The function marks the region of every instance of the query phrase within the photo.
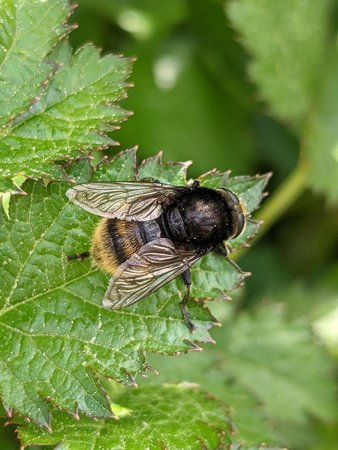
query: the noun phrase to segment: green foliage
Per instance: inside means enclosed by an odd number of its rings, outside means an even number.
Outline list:
[[[132,89],[125,104],[136,114],[115,135],[128,147],[139,143],[143,156],[149,156],[161,149],[165,149],[165,157],[169,160],[193,160],[194,177],[211,167],[231,168],[235,173],[249,173],[248,168],[254,157],[252,143],[247,133],[242,130],[249,124],[252,105],[250,97],[251,87],[246,83],[239,43],[235,43],[233,30],[225,26],[221,2],[196,0],[193,4],[185,0],[173,0],[159,3],[153,0],[100,1],[82,0],[76,14],[78,22],[87,23],[90,16],[90,27],[80,27],[71,37],[76,44],[93,38],[98,46],[114,48],[119,53],[122,47],[125,53],[138,56],[133,71],[133,81],[143,89]],[[94,17],[102,26],[93,34]],[[105,23],[99,22],[103,15],[106,19]],[[107,33],[111,41],[108,45]],[[214,156],[210,160],[210,150]]]
[[[114,125],[127,117],[127,113],[115,103],[126,95],[126,85],[125,80],[130,71],[130,60],[112,55],[100,57],[98,50],[89,45],[80,49],[73,55],[68,43],[64,39],[72,28],[66,22],[71,10],[66,0],[53,0],[46,2],[31,2],[24,0],[8,0],[0,3],[0,15],[5,33],[1,34],[0,49],[1,90],[0,115],[1,132],[0,137],[0,192],[15,192],[16,188],[9,179],[20,173],[28,177],[48,177],[65,178],[61,167],[51,163],[56,160],[74,158],[84,151],[105,148],[115,143],[107,135]]]
[[[228,12],[235,26],[240,30],[243,42],[253,56],[250,68],[250,74],[259,87],[262,97],[266,100],[269,107],[278,117],[293,121],[299,124],[304,120],[313,104],[314,95],[324,60],[328,18],[330,7],[330,1],[313,2],[293,0],[286,0],[282,2],[276,2],[272,0],[263,0],[258,3],[253,0],[232,0],[229,5]]]
[[[256,316],[242,315],[236,322],[236,327],[229,327],[224,334],[224,340],[227,344],[227,363],[228,370],[234,377],[260,400],[264,402],[268,415],[273,417],[277,420],[285,420],[299,422],[308,414],[329,420],[335,409],[333,380],[322,385],[323,381],[328,379],[332,367],[324,352],[314,344],[310,332],[307,328],[298,324],[290,324],[285,321],[278,312],[265,307]]]
[[[158,383],[172,382],[183,378],[205,386],[208,390],[231,406],[230,415],[236,426],[237,433],[233,439],[243,441],[248,445],[263,441],[279,443],[285,442],[285,430],[292,428],[302,428],[307,423],[312,423],[309,418],[331,422],[336,416],[335,390],[333,365],[325,351],[318,344],[306,322],[297,320],[288,320],[281,307],[262,305],[255,314],[242,313],[237,315],[231,314],[226,320],[222,329],[214,333],[218,345],[202,355],[190,354],[171,362],[159,356],[151,358],[152,363],[163,368]],[[298,437],[305,447],[309,444],[305,437]],[[290,301],[294,298],[291,290],[288,294]],[[315,436],[309,436],[314,442]]]
[[[229,423],[224,405],[219,401],[199,390],[196,385],[181,384],[179,385],[149,386],[131,390],[124,390],[119,394],[112,397],[113,405],[120,405],[121,414],[118,414],[119,420],[109,420],[97,422],[84,418],[78,423],[72,418],[59,412],[54,414],[53,433],[41,432],[41,428],[34,426],[24,426],[20,428],[19,436],[24,446],[32,444],[57,445],[61,449],[84,450],[91,448],[115,448],[134,449],[137,442],[137,448],[144,448],[158,449],[169,448],[175,450],[183,449],[218,448],[223,448],[231,443],[231,436]]]
[[[317,190],[324,193],[328,198],[332,202],[338,203],[338,148],[337,144],[338,138],[338,129],[337,125],[338,115],[338,53],[335,47],[329,54],[330,63],[323,74],[322,85],[316,103],[316,107],[313,114],[311,115],[308,133],[305,138],[305,150],[309,160],[310,172],[309,176],[311,185]]]
[[[240,33],[240,37],[252,57],[250,65],[250,73],[268,107],[276,117],[291,123],[299,135],[302,142],[303,157],[308,166],[307,184],[313,188],[324,193],[333,202],[338,202],[338,191],[337,114],[338,87],[337,83],[338,57],[336,46],[329,41],[329,16],[334,12],[332,2],[325,0],[318,2],[291,0],[280,2],[265,0],[258,4],[253,0],[232,0],[228,6],[229,16]]]
[[[1,315],[3,345],[0,384],[5,407],[27,416],[42,425],[49,426],[50,421],[49,408],[43,397],[73,414],[77,411],[92,417],[111,417],[111,412],[93,373],[98,372],[124,383],[133,383],[133,377],[146,369],[144,352],[149,351],[172,354],[198,348],[196,342],[213,342],[208,332],[214,320],[202,303],[193,303],[189,311],[198,329],[191,334],[183,320],[178,303],[181,299],[182,285],[176,280],[133,307],[117,311],[108,311],[100,306],[109,278],[92,265],[90,261],[67,263],[65,256],[87,250],[97,218],[68,203],[65,193],[68,187],[67,183],[51,182],[46,188],[43,183],[29,181],[22,185],[29,196],[11,199],[8,218],[2,215],[0,237],[1,247],[2,310]],[[236,288],[244,275],[222,257],[208,255],[192,270],[193,293],[197,298],[222,297],[223,291]],[[162,166],[160,158],[145,160],[140,167],[140,172],[134,173],[136,162],[135,149],[120,154],[109,163],[103,163],[94,173],[92,180],[126,180],[146,176],[166,179],[168,172],[173,178],[182,177],[188,164],[171,164]],[[81,181],[87,181],[92,173],[90,163],[84,160],[75,164],[69,175]],[[257,183],[255,205],[261,196],[263,185],[260,178],[254,179],[253,184]],[[245,198],[247,180],[238,182]]]
[[[19,172],[29,177],[82,180],[152,178],[184,186],[188,163],[162,164],[160,155],[147,159],[134,173],[134,149],[95,169],[86,159],[64,166],[64,162],[121,141],[125,148],[140,144],[142,158],[164,149],[166,160],[193,160],[191,178],[212,167],[231,168],[234,174],[273,171],[271,194],[256,217],[264,220],[264,239],[247,252],[240,250],[241,266],[253,272],[243,288],[234,291],[235,302],[209,302],[212,315],[201,301],[190,301],[189,310],[197,329],[192,335],[182,321],[179,303],[183,287],[179,279],[129,309],[113,312],[100,307],[108,278],[87,261],[67,263],[65,255],[88,250],[96,218],[67,203],[64,193],[69,185],[44,180],[22,186],[28,196],[4,201],[10,217],[2,213],[0,230],[1,328],[0,388],[8,415],[20,412],[54,431],[20,421],[21,439],[58,448],[99,447],[118,448],[123,440],[143,435],[145,446],[151,447],[150,438],[160,434],[169,449],[182,437],[197,440],[196,448],[231,444],[231,449],[269,449],[273,444],[298,450],[336,450],[337,440],[333,367],[338,354],[337,315],[338,266],[336,257],[338,217],[337,113],[337,5],[332,1],[288,0],[283,2],[242,0],[217,1],[175,0],[163,3],[150,0],[82,0],[73,18],[81,27],[69,36],[74,55],[68,42],[69,31],[76,26],[66,24],[73,8],[64,0],[1,0],[0,5],[1,30],[0,37],[0,192],[22,193]],[[245,274],[222,258],[210,255],[193,268],[193,297],[226,299],[229,290],[241,285]],[[199,178],[206,187],[228,186],[237,193],[250,213],[256,208],[268,177],[234,177],[214,170]],[[91,41],[106,53],[137,55],[133,76],[136,87],[122,105],[136,113],[118,132],[115,125],[129,116],[117,103],[125,96],[131,60],[115,56],[100,56]],[[135,390],[114,392],[106,377],[133,385],[136,374],[147,374],[149,363],[161,372],[159,378],[148,377],[152,385]],[[250,218],[243,233],[230,243],[233,251],[246,246],[261,223]],[[226,404],[231,430],[222,405],[198,390],[164,385],[166,381],[199,383]],[[0,447],[18,448],[18,440],[8,441],[13,425],[0,435]],[[200,354],[200,344],[216,340],[218,344]],[[216,319],[226,325],[208,333]],[[321,196],[304,190],[308,185]],[[92,421],[91,415],[107,418]],[[95,443],[97,430],[103,430]]]

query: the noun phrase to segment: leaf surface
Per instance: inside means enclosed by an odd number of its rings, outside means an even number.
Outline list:
[[[267,101],[268,106],[277,117],[293,121],[298,125],[302,123],[312,108],[324,61],[327,41],[327,25],[330,12],[330,1],[311,2],[294,0],[286,0],[282,2],[276,2],[272,0],[263,0],[258,3],[253,0],[233,0],[229,4],[227,9],[231,20],[240,33],[244,44],[253,58],[250,64],[250,75],[256,83],[262,97]]]
[[[75,158],[82,152],[105,148],[115,143],[107,134],[118,123],[127,118],[128,114],[116,104],[126,96],[126,79],[130,73],[131,61],[120,56],[108,55],[101,57],[97,49],[89,45],[80,49],[74,54],[66,41],[62,41],[72,27],[66,24],[72,9],[67,1],[63,0],[40,1],[32,2],[25,0],[7,0],[0,3],[0,14],[5,32],[0,36],[0,126],[0,190],[12,192],[13,188],[8,180],[19,174],[31,177],[65,178],[65,174],[59,165],[53,165],[53,161]]]
[[[223,327],[213,333],[218,345],[200,355],[194,354],[185,355],[181,358],[170,361],[158,355],[151,356],[150,362],[162,370],[156,382],[174,382],[183,378],[191,383],[199,383],[214,395],[226,402],[236,430],[233,440],[250,446],[264,441],[270,444],[283,442],[290,437],[288,431],[290,427],[300,431],[305,424],[313,424],[314,418],[331,423],[336,420],[335,388],[333,363],[303,318],[290,319],[282,311],[286,304],[270,307],[262,303],[256,313],[240,312],[234,316],[230,314]],[[297,300],[291,292],[286,291],[294,303]],[[299,442],[307,442],[308,437],[302,436]],[[309,304],[310,295],[302,299]]]
[[[20,427],[19,436],[24,446],[36,444],[58,445],[58,449],[84,450],[90,448],[139,448],[161,449],[166,448],[174,450],[184,449],[217,448],[223,448],[231,442],[229,425],[225,406],[219,401],[199,390],[196,385],[181,384],[179,385],[151,386],[125,391],[114,398],[114,402],[122,406],[119,420],[110,420],[95,422],[83,417],[79,424],[67,415],[57,412],[53,424],[53,433],[41,432],[40,427],[26,426]]]
[[[191,334],[183,320],[179,304],[185,292],[180,281],[175,280],[149,297],[126,309],[111,311],[102,308],[102,300],[110,277],[92,265],[90,260],[67,262],[67,256],[90,250],[90,238],[99,219],[70,203],[65,195],[67,183],[51,182],[46,186],[41,182],[27,181],[23,187],[28,195],[12,198],[9,209],[9,218],[2,214],[0,229],[0,274],[2,282],[0,331],[2,342],[0,388],[3,402],[7,410],[13,409],[42,425],[50,426],[50,408],[46,399],[75,415],[79,413],[94,417],[110,417],[112,413],[95,374],[99,373],[126,384],[134,384],[134,376],[146,370],[145,353],[150,351],[166,354],[175,354],[198,349],[198,343],[213,342],[208,331],[215,321],[202,303],[189,301],[189,312],[197,329]],[[220,255],[208,255],[192,270],[193,296],[204,299],[219,297],[221,293],[235,288],[242,280],[244,275]],[[126,180],[141,177],[135,170],[136,162],[135,148],[121,153],[109,162],[103,162],[94,173],[89,162],[85,159],[74,164],[70,174],[80,182],[88,180]],[[154,176],[154,160],[147,160],[140,167],[149,176]],[[170,164],[167,169],[176,178],[187,166]],[[167,166],[159,162],[162,170],[156,176],[166,176]]]
[[[304,147],[304,155],[309,164],[309,175],[308,180],[310,185],[317,191],[324,193],[331,203],[338,203],[338,129],[337,125],[338,115],[338,53],[335,47],[329,60],[331,64],[327,66],[323,78],[319,96],[316,102],[316,107],[310,119]]]
[[[276,2],[272,0],[263,0],[258,4],[253,0],[232,0],[228,6],[228,13],[252,59],[249,65],[249,71],[268,107],[275,116],[283,120],[296,131],[301,142],[301,156],[308,186],[326,195],[330,202],[338,203],[338,137],[337,133],[338,101],[338,56],[336,42],[330,36],[330,17],[333,5],[329,0],[318,2],[291,0]],[[333,30],[332,37],[337,32]]]
[[[233,442],[241,442],[245,449],[263,442],[270,445],[284,443],[292,448],[292,435],[285,434],[285,430],[291,428],[300,434],[317,420],[325,420],[334,425],[336,416],[334,368],[332,362],[305,322],[299,318],[293,319],[282,313],[282,304],[273,307],[262,304],[255,314],[243,313],[231,314],[228,310],[228,317],[223,327],[214,331],[213,335],[217,341],[216,346],[201,354],[191,353],[171,361],[159,355],[151,355],[150,363],[160,370],[160,375],[155,381],[159,383],[175,382],[183,378],[188,381],[201,384],[212,394],[224,401],[229,407],[229,415],[234,424],[235,433],[233,437]],[[305,447],[312,437],[306,435],[298,437]],[[285,436],[289,437],[291,442],[285,443]],[[292,300],[296,301],[295,297],[288,291]],[[148,384],[150,380],[145,379],[142,384]],[[302,300],[309,302],[309,295]]]

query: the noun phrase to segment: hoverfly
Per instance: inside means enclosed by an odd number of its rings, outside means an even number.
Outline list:
[[[201,187],[198,181],[194,181],[190,186],[182,187],[156,182],[101,182],[80,184],[68,190],[67,195],[75,204],[90,212],[104,218],[98,223],[92,239],[91,255],[96,265],[112,275],[103,303],[107,309],[119,309],[131,305],[155,291],[181,274],[187,290],[181,303],[183,317],[190,330],[195,329],[187,310],[191,282],[190,267],[205,254],[215,252],[224,256],[228,254],[225,242],[238,236],[245,226],[245,216],[238,197],[231,191],[225,188],[215,189]],[[90,255],[86,252],[75,256],[70,256],[69,259],[81,259]]]

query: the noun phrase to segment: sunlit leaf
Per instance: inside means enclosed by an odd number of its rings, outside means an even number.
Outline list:
[[[35,444],[51,445],[74,450],[118,448],[124,449],[141,448],[161,449],[166,448],[174,450],[184,449],[217,448],[224,448],[231,443],[231,435],[225,406],[221,402],[199,390],[197,386],[186,384],[178,385],[150,386],[126,391],[115,397],[113,401],[124,407],[119,420],[108,420],[95,422],[84,417],[78,423],[68,416],[58,412],[54,414],[53,427],[53,433],[41,432],[41,428],[32,425],[20,427],[19,436],[24,446]]]
[[[65,183],[51,182],[46,186],[41,182],[27,181],[23,187],[28,196],[12,198],[9,209],[9,218],[3,214],[0,229],[1,259],[0,271],[2,283],[1,312],[2,348],[0,386],[3,402],[7,410],[14,410],[45,426],[50,427],[50,408],[45,399],[74,414],[78,413],[93,417],[110,417],[112,413],[99,383],[94,376],[96,372],[127,384],[133,384],[135,375],[146,370],[145,352],[150,351],[166,354],[176,354],[198,349],[198,343],[214,342],[208,331],[215,321],[202,303],[191,301],[188,308],[196,329],[192,334],[183,320],[179,304],[185,292],[180,281],[176,280],[135,305],[126,309],[111,311],[102,308],[102,300],[110,277],[91,265],[91,260],[67,262],[67,256],[89,250],[91,237],[98,218],[69,203],[65,193],[69,186]],[[79,182],[84,182],[92,176],[92,180],[128,180],[140,177],[140,173],[160,177],[168,171],[175,177],[185,171],[187,164],[163,165],[159,158],[145,161],[137,174],[135,148],[121,153],[111,161],[104,160],[94,172],[88,160],[83,159],[73,165],[70,175]],[[209,255],[201,260],[192,270],[193,296],[200,298],[220,297],[240,284],[244,275],[224,258],[218,255]],[[256,191],[257,199],[261,197],[261,192]]]
[[[160,370],[160,376],[155,380],[159,383],[174,382],[183,378],[190,382],[201,384],[214,395],[226,402],[236,432],[233,438],[243,443],[243,448],[261,442],[272,444],[280,443],[292,438],[289,432],[290,427],[296,430],[313,423],[313,419],[321,420],[329,424],[336,423],[334,372],[332,362],[304,320],[286,318],[281,308],[262,305],[256,314],[242,313],[230,314],[223,327],[213,333],[218,345],[201,354],[189,354],[172,361],[158,355],[151,356],[150,362]],[[307,436],[297,436],[298,442],[307,443]],[[311,301],[311,296],[307,295],[303,300]]]
[[[97,49],[89,45],[80,49],[74,55],[66,41],[59,43],[71,29],[67,24],[67,19],[72,9],[67,0],[52,0],[47,2],[19,0],[7,0],[0,3],[0,15],[5,32],[0,36],[0,85],[1,89],[0,106],[0,191],[14,191],[7,180],[19,174],[31,177],[65,178],[65,174],[60,166],[51,164],[56,160],[70,159],[79,156],[79,152],[105,148],[114,143],[107,133],[112,130],[114,125],[125,119],[129,114],[120,108],[116,103],[126,96],[126,79],[130,71],[131,61],[120,56],[108,55],[101,57]]]
[[[331,202],[338,203],[338,129],[337,125],[338,115],[338,53],[335,48],[330,59],[330,64],[326,68],[320,89],[320,94],[316,101],[316,105],[309,121],[309,125],[305,139],[304,152],[304,156],[309,161],[309,171],[308,182],[314,189],[325,194]]]
[[[232,0],[227,6],[227,10],[232,21],[239,33],[242,41],[252,57],[250,65],[250,75],[257,85],[262,96],[274,114],[282,119],[291,120],[298,124],[303,122],[313,105],[316,92],[325,59],[325,50],[331,2],[326,0],[318,2],[291,0],[279,2],[272,0],[263,0],[259,2],[252,0]]]

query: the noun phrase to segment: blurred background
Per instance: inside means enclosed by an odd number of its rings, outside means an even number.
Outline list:
[[[237,260],[241,268],[253,273],[243,288],[233,294],[233,303],[210,305],[224,326],[212,334],[218,345],[206,348],[203,353],[171,358],[154,355],[149,361],[162,373],[139,382],[187,381],[198,382],[201,386],[227,402],[235,424],[244,441],[251,444],[267,441],[293,449],[338,449],[334,384],[335,363],[338,356],[338,251],[338,208],[323,195],[302,187],[282,213],[278,214],[278,200],[274,204],[275,223],[267,224],[266,234]],[[137,58],[130,81],[134,84],[122,106],[134,113],[112,137],[121,144],[121,150],[138,144],[140,159],[164,150],[163,161],[193,161],[188,176],[194,177],[215,167],[222,171],[231,170],[233,175],[252,175],[273,171],[268,188],[271,203],[280,186],[288,185],[288,180],[298,164],[303,132],[289,121],[274,118],[248,73],[251,56],[241,43],[239,33],[231,23],[227,13],[228,2],[216,0],[81,0],[72,18],[80,27],[70,35],[71,44],[76,48],[91,41],[105,53],[112,52]],[[336,35],[338,6],[333,1],[328,34]]]

